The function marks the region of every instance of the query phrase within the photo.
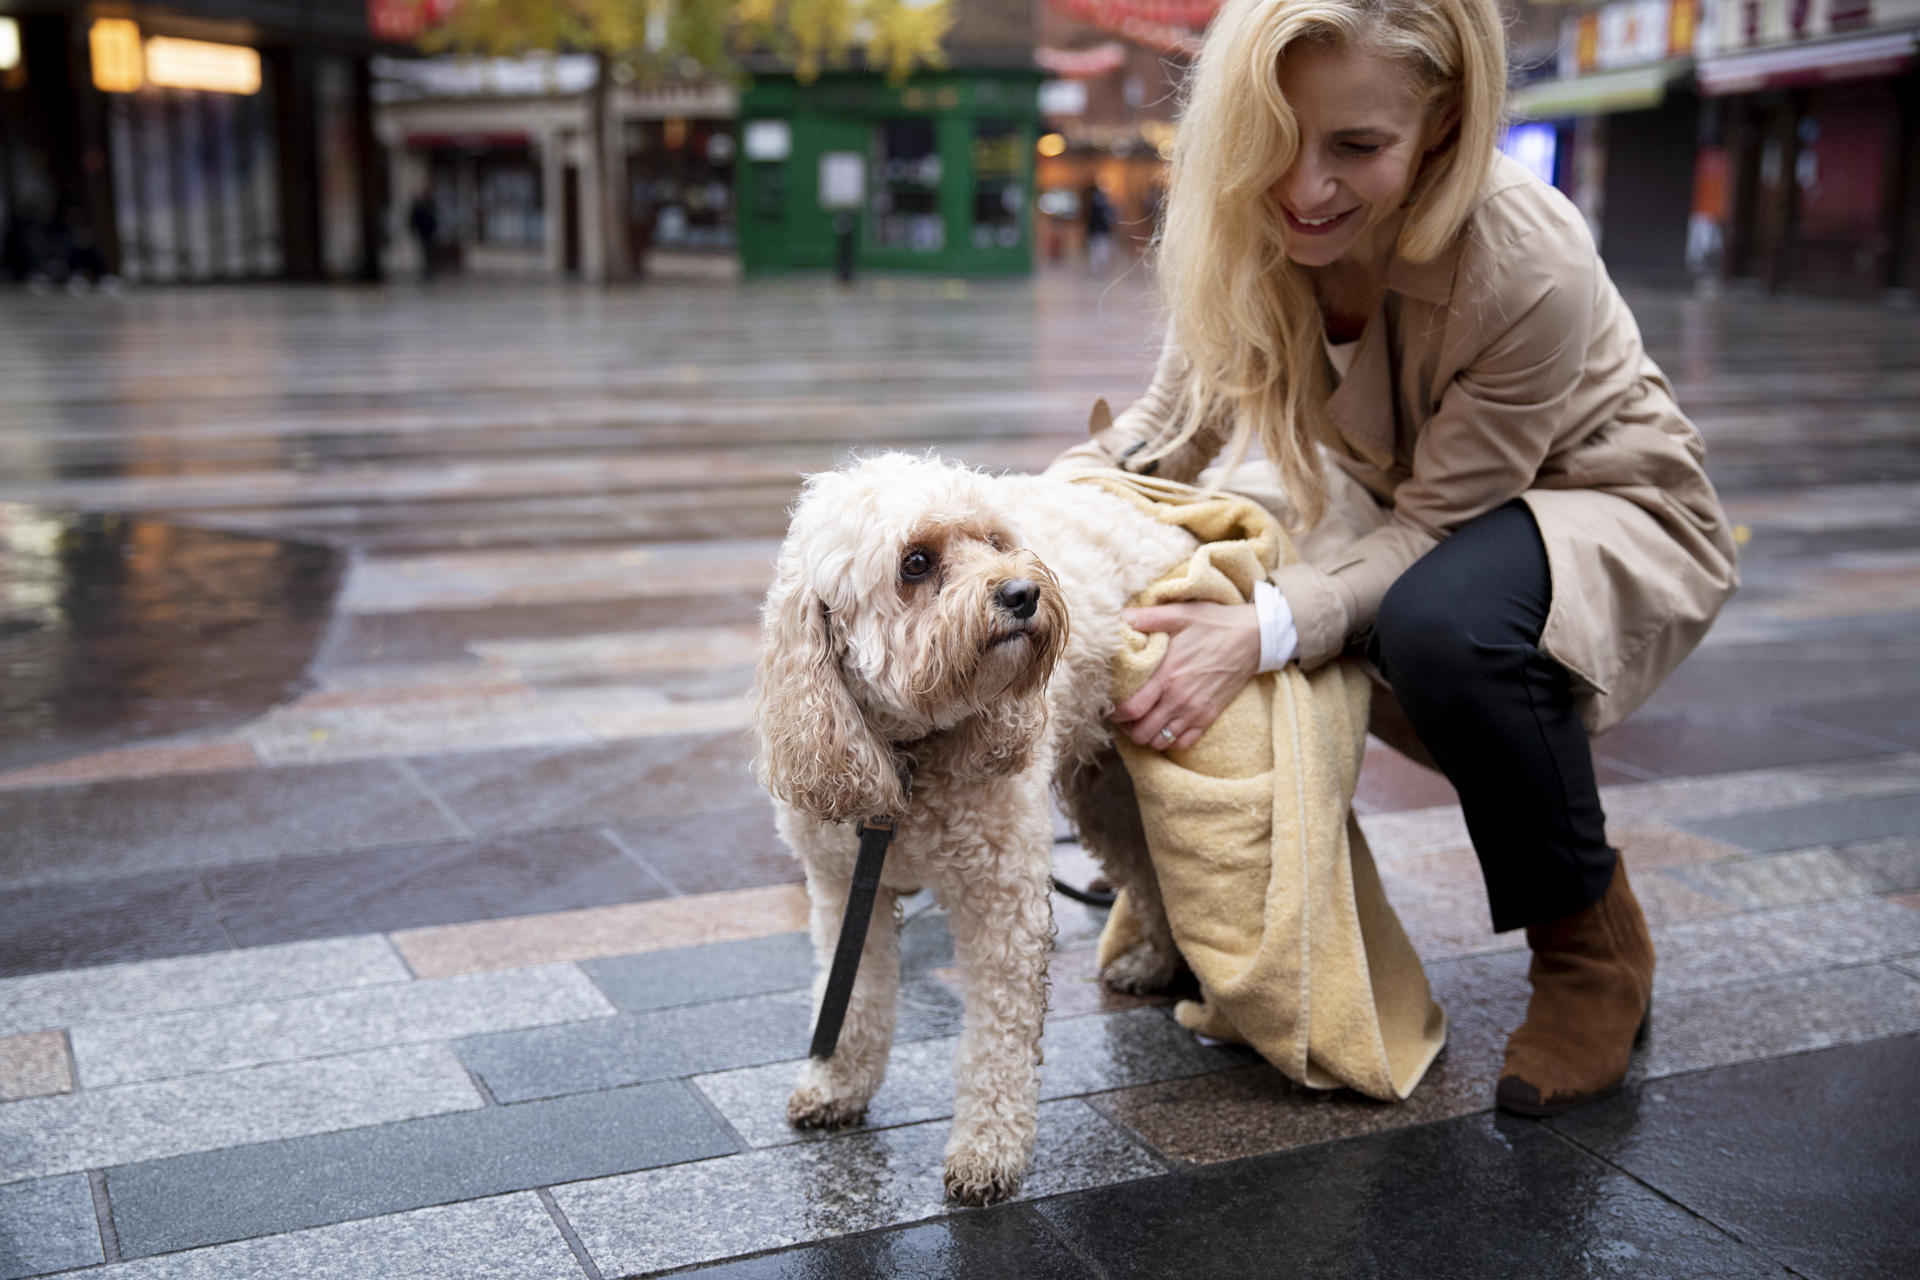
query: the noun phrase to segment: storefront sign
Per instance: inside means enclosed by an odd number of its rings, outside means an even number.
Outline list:
[[[791,152],[791,126],[786,120],[754,120],[747,122],[744,132],[744,147],[746,158],[751,161],[774,162],[787,160]]]
[[[258,51],[248,47],[165,37],[153,37],[146,42],[146,80],[154,86],[233,94],[248,95],[258,92],[261,82],[261,69]]]
[[[858,209],[865,201],[865,160],[860,152],[826,152],[820,156],[819,171],[819,202],[823,209]]]
[[[1707,52],[1726,54],[1739,50],[1788,45],[1872,29],[1891,30],[1911,23],[1920,13],[1920,9],[1912,0],[1730,0],[1706,7],[1702,26],[1708,28]]]
[[[1677,5],[1692,6],[1694,0],[1619,0],[1596,11],[1564,19],[1560,69],[1563,77],[1657,62],[1677,53],[1672,47],[1675,21],[1673,10]],[[1686,30],[1691,33],[1691,18],[1686,19]],[[1690,47],[1676,51],[1683,55],[1691,52]]]
[[[377,39],[399,43],[413,41],[450,14],[459,0],[367,0],[367,18],[370,31]]]
[[[244,95],[258,93],[262,82],[259,53],[250,47],[157,36],[142,42],[137,24],[127,19],[102,19],[92,22],[89,32],[89,48],[94,86],[105,93],[134,93],[147,86]]]

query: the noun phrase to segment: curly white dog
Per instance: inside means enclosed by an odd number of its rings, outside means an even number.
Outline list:
[[[890,453],[808,479],[791,521],[766,603],[756,692],[757,776],[777,800],[779,831],[805,866],[818,968],[817,1009],[849,892],[860,817],[894,815],[898,827],[874,910],[880,923],[894,918],[899,895],[930,886],[947,910],[964,983],[965,1014],[956,1063],[957,1099],[944,1170],[947,1194],[965,1203],[990,1203],[1015,1191],[1032,1157],[1052,921],[1049,895],[1052,836],[1049,785],[1054,782],[1085,843],[1149,921],[1148,938],[1102,975],[1111,986],[1146,991],[1171,982],[1180,961],[1163,920],[1132,789],[1110,741],[1109,663],[1124,635],[1119,613],[1127,600],[1192,551],[1190,536],[1091,486],[1043,476],[991,476],[934,459]],[[832,1128],[857,1122],[882,1081],[892,1038],[899,967],[896,929],[876,922],[866,941],[836,1054],[808,1063],[787,1108],[792,1124]]]

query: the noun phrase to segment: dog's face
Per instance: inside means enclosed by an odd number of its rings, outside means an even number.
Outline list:
[[[1044,720],[1044,686],[1067,637],[1066,606],[1051,571],[1021,544],[1011,514],[997,509],[989,478],[952,464],[890,453],[809,479],[792,519],[766,608],[758,699],[762,778],[776,794],[820,816],[849,817],[845,787],[798,785],[820,771],[861,774],[873,755],[890,759],[892,746],[947,733],[1016,768]]]

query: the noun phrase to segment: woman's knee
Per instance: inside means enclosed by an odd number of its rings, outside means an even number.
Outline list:
[[[1472,669],[1473,657],[1469,628],[1458,607],[1460,602],[1422,580],[1415,570],[1409,570],[1386,593],[1375,621],[1372,646],[1376,663],[1402,698],[1406,696],[1406,687],[1448,682]]]

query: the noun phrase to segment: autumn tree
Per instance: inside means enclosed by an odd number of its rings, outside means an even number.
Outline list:
[[[739,78],[748,54],[777,60],[805,81],[859,53],[897,82],[919,65],[941,66],[941,40],[953,22],[948,0],[414,0],[430,22],[419,41],[425,51],[507,56],[538,52],[590,53],[595,57],[596,73],[589,103],[589,139],[602,176],[597,185],[604,258],[610,279],[627,277],[638,264],[628,262],[626,237],[618,232],[621,204],[609,161],[608,104],[613,83],[645,84],[704,76]]]

